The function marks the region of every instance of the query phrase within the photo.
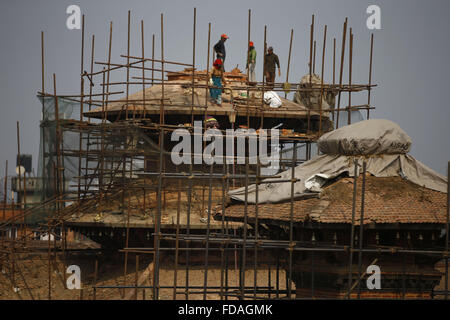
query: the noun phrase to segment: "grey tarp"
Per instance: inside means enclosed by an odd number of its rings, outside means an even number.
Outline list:
[[[356,137],[356,133],[351,129],[352,126],[365,131],[364,135],[365,143],[355,138],[354,143],[343,148],[348,152],[352,153],[352,145],[365,150],[371,150],[372,154],[356,155],[326,154],[318,156],[294,168],[294,176],[301,181],[294,183],[294,198],[299,198],[316,194],[320,192],[320,184],[318,189],[317,184],[307,189],[305,183],[316,175],[321,173],[321,178],[316,180],[319,184],[345,173],[352,177],[354,173],[354,160],[358,160],[358,175],[364,160],[367,164],[367,171],[377,177],[384,177],[399,176],[421,186],[441,192],[446,192],[447,186],[447,181],[445,177],[437,173],[409,155],[404,153],[387,154],[393,150],[405,150],[405,143],[411,140],[396,124],[386,120],[367,120],[343,128],[334,131],[321,138],[318,143],[321,150],[324,142],[329,149],[336,150],[346,145],[341,142],[345,140],[351,141],[349,136]],[[291,182],[286,182],[261,184],[258,188],[258,203],[273,203],[291,199]],[[245,202],[245,187],[229,191],[229,198]],[[251,184],[248,188],[248,203],[255,203],[255,196],[256,186]],[[280,178],[268,178],[272,180],[285,180],[291,178],[292,173],[290,169],[279,174]],[[373,146],[377,143],[379,147],[388,153],[379,154],[379,149]],[[377,126],[381,126],[385,130],[375,130]],[[341,147],[332,146],[331,140]],[[332,134],[337,132],[339,135],[339,139]],[[344,129],[348,136],[343,135]],[[370,131],[373,136],[370,138]],[[392,148],[388,147],[392,144]]]
[[[345,126],[322,135],[318,141],[319,150],[325,154],[356,155],[393,154],[401,154],[409,152],[411,145],[411,139],[397,124],[391,121],[382,119],[372,119]]]

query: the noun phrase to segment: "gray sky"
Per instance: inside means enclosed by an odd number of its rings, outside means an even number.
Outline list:
[[[131,54],[140,55],[140,20],[145,19],[145,52],[151,54],[151,35],[156,34],[156,56],[160,57],[160,13],[164,13],[165,59],[190,63],[192,59],[192,33],[193,7],[197,8],[196,66],[202,70],[206,65],[208,22],[212,23],[212,45],[222,33],[228,34],[226,67],[230,69],[238,64],[241,69],[245,67],[248,9],[252,10],[251,37],[258,53],[256,66],[258,79],[261,79],[262,49],[265,24],[268,28],[267,41],[280,57],[282,72],[281,82],[285,80],[290,31],[294,28],[294,39],[289,80],[296,83],[306,73],[309,56],[309,28],[312,13],[316,15],[317,62],[321,59],[324,24],[328,24],[325,80],[331,82],[332,38],[337,37],[337,52],[340,52],[342,25],[346,16],[354,33],[354,46],[353,83],[367,83],[368,71],[370,30],[366,28],[366,7],[372,3],[381,7],[381,30],[374,30],[373,82],[379,85],[373,92],[372,104],[376,107],[370,118],[386,118],[399,124],[413,139],[411,154],[423,163],[442,174],[446,174],[447,162],[450,158],[450,111],[446,97],[449,90],[447,86],[450,73],[448,35],[450,24],[448,17],[450,2],[445,0],[419,1],[404,0],[388,1],[341,0],[267,1],[195,1],[191,0],[169,1],[105,1],[18,0],[0,2],[0,82],[1,105],[0,130],[0,176],[4,171],[5,160],[9,161],[10,174],[14,172],[17,149],[16,134],[16,120],[21,122],[21,153],[32,153],[36,172],[39,146],[39,123],[42,108],[36,97],[37,91],[41,89],[40,32],[45,31],[45,73],[46,91],[52,92],[52,74],[56,73],[58,93],[78,93],[79,87],[81,30],[66,29],[66,7],[77,3],[86,17],[86,50],[85,61],[87,70],[90,54],[90,36],[96,34],[96,60],[106,61],[109,21],[113,21],[112,61],[120,61],[120,54],[126,54],[127,11],[131,10],[132,19]],[[352,104],[366,103],[366,94],[352,97]],[[344,81],[348,82],[348,74],[344,72]],[[349,70],[347,57],[345,71]]]

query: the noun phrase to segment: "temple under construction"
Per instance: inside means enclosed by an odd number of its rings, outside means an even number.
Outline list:
[[[179,299],[407,298],[448,298],[448,235],[449,221],[447,180],[407,155],[411,143],[405,138],[388,140],[384,132],[367,138],[390,143],[383,151],[368,151],[367,147],[357,149],[357,138],[349,138],[348,131],[339,137],[329,136],[341,129],[356,128],[352,122],[355,113],[370,121],[372,91],[376,86],[372,80],[373,34],[369,40],[368,83],[352,83],[353,34],[346,18],[342,28],[341,48],[337,51],[337,40],[327,38],[327,25],[323,29],[323,42],[315,40],[317,33],[313,15],[310,29],[309,72],[298,82],[289,82],[293,29],[290,33],[290,44],[285,81],[270,86],[264,81],[248,83],[248,73],[235,68],[224,74],[226,84],[222,89],[222,106],[210,102],[210,66],[214,56],[211,49],[211,23],[208,29],[206,70],[198,70],[196,64],[196,12],[194,8],[192,62],[167,61],[164,56],[164,18],[161,13],[161,57],[155,57],[155,34],[152,38],[152,54],[144,53],[144,21],[140,22],[141,47],[134,56],[130,47],[131,15],[128,11],[127,51],[114,62],[111,52],[113,30],[111,21],[107,56],[102,62],[95,54],[95,37],[87,41],[82,19],[80,86],[71,96],[58,94],[55,73],[49,90],[44,83],[44,35],[42,31],[42,89],[37,93],[42,105],[41,131],[38,179],[19,172],[12,190],[23,195],[17,203],[6,204],[6,183],[1,230],[0,263],[3,287],[12,293],[6,297],[29,299],[61,297],[55,288],[57,281],[66,289],[66,272],[59,269],[75,263],[76,257],[86,251],[93,256],[90,280],[83,281],[79,297],[86,299],[108,298],[101,291],[119,292],[118,298]],[[226,130],[232,130],[232,157],[218,163],[201,161],[208,143],[203,137],[208,116],[220,124],[219,132],[225,136]],[[200,134],[203,148],[190,147],[185,164],[173,164],[172,151],[177,142],[172,138],[181,129],[193,140]],[[44,259],[47,273],[42,286],[33,285],[22,261],[34,254]],[[264,130],[269,133],[263,139],[277,165],[275,173],[251,152],[252,140]],[[115,277],[103,263],[107,256],[120,259],[124,271],[113,284],[99,280]],[[367,288],[367,266],[378,265],[381,271],[381,288]],[[333,81],[324,82],[326,50],[333,50],[332,71],[327,73]],[[281,106],[273,107],[267,101],[267,91],[280,95]],[[352,95],[367,96],[367,104],[352,105]],[[331,140],[346,150],[331,151],[323,149]],[[248,15],[248,42],[251,38],[251,10]],[[243,141],[244,153],[236,151],[239,138]],[[89,61],[84,60],[89,41],[91,57]],[[219,151],[228,157],[225,142]],[[322,43],[322,52],[316,54],[317,43]],[[272,128],[279,128],[277,136],[270,134]],[[348,79],[344,79],[344,68],[348,68]],[[264,53],[267,45],[264,27]],[[38,295],[44,285],[47,293]]]

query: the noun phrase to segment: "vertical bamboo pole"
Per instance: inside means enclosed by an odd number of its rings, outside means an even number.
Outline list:
[[[90,70],[91,76],[89,88],[89,111],[91,110],[92,104],[92,99],[93,87],[94,85],[92,75],[94,68],[94,63],[95,41],[95,35],[92,35],[91,48],[91,55]],[[89,173],[89,159],[90,137],[90,132],[88,132],[87,135],[86,147],[85,168],[85,174],[86,178],[84,180],[85,185],[83,197],[85,198],[87,194],[88,188],[87,178]],[[90,123],[90,117],[88,117],[88,123]]]
[[[60,124],[59,113],[59,105],[58,98],[56,92],[56,75],[53,73],[54,96],[55,100],[55,110],[56,132],[56,154],[57,152],[56,174],[54,174],[55,180],[56,200],[56,208],[57,212],[56,217],[53,217],[53,222],[58,221],[54,218],[59,218],[60,214],[61,205],[62,197],[62,182],[63,180],[61,176],[63,170],[61,159],[62,155],[61,154],[62,136]],[[53,225],[48,231],[48,236],[50,240],[51,231],[55,232]],[[55,250],[54,254],[51,259],[56,259],[56,247],[54,242]],[[49,298],[51,288],[49,285]],[[54,239],[56,242],[56,237],[54,234]],[[50,241],[49,244],[50,247]]]
[[[372,32],[371,37],[370,53],[369,72],[369,79],[368,96],[368,100],[367,105],[368,103],[367,115],[367,119],[369,119],[370,115],[370,111],[371,97],[371,93],[372,75],[372,71],[373,53],[373,49],[374,35]]]
[[[101,204],[103,199],[103,184],[104,162],[104,156],[105,128],[104,129],[105,118],[105,68],[103,68],[102,77],[102,121],[100,143],[100,152],[99,157],[100,163],[100,167],[98,179],[99,189],[99,204]]]
[[[176,232],[175,253],[175,258],[174,277],[173,296],[173,300],[176,300],[177,295],[178,273],[179,248],[179,244],[180,224],[181,200],[181,190],[182,186],[181,183],[181,179],[178,179],[177,184],[177,206],[176,227]],[[177,166],[175,171],[179,172],[178,166]]]
[[[80,124],[83,120],[83,114],[84,92],[84,78],[83,74],[84,64],[84,43],[85,21],[85,17],[83,13],[82,19],[81,42],[81,52],[80,75],[80,115],[79,113],[80,120]],[[78,165],[77,200],[77,209],[78,215],[80,215],[81,195],[81,175],[82,159],[81,155],[82,149],[82,130],[80,130],[79,135],[79,148]],[[65,272],[64,275],[65,278]]]
[[[316,60],[316,40],[314,40],[313,47],[313,74],[315,74]]]
[[[336,60],[335,62],[336,54],[336,38],[333,38],[333,73],[332,92],[334,96],[335,82],[335,68]],[[333,106],[332,116],[332,120],[333,122],[335,121],[335,117],[334,108],[336,106]]]
[[[84,87],[83,77],[84,61],[84,46],[85,26],[85,17],[83,13],[82,18],[81,41],[81,53],[80,74],[80,82],[81,80],[80,87],[80,94],[81,98],[80,107],[80,121],[82,121],[83,117],[83,107]],[[81,138],[81,133],[80,136]]]
[[[130,29],[131,13],[129,9],[128,13],[127,22],[127,70],[126,75],[127,73],[126,93],[126,106],[125,104],[126,112],[125,110],[126,115],[125,117],[128,121],[129,113],[128,109],[129,105],[129,86],[130,66],[130,57],[129,59],[130,53]]]
[[[161,85],[162,91],[161,95],[160,114],[159,141],[159,166],[158,187],[157,194],[158,198],[157,200],[158,204],[157,212],[157,216],[155,220],[155,229],[154,244],[155,252],[154,259],[155,263],[153,285],[153,297],[155,300],[159,299],[159,266],[160,252],[159,248],[160,240],[160,226],[161,222],[162,202],[162,173],[163,166],[164,134],[164,127],[161,126],[164,124],[164,19],[163,14],[161,14]]]
[[[250,72],[248,66],[247,71],[247,93],[246,91],[247,97],[247,106],[246,111],[247,123],[247,127],[250,128],[250,118],[249,111],[250,97],[249,82],[249,78]],[[247,45],[245,46],[247,49],[247,64],[249,60],[249,44],[251,37],[251,11],[249,8],[248,13],[248,21],[247,40]],[[264,51],[263,55],[263,57],[265,53]],[[234,122],[233,125],[234,127]]]
[[[45,115],[45,82],[44,49],[44,33],[45,32],[41,31],[41,74],[42,80],[41,78],[42,84],[42,121],[44,121]],[[47,169],[45,165],[43,165],[42,168],[43,172],[42,173],[42,180],[43,188],[42,186],[43,194],[42,201],[46,201],[47,190],[46,189],[46,173]],[[46,147],[45,130],[45,126],[41,127],[42,137],[42,156],[44,161],[43,161],[45,164],[45,153]],[[44,211],[46,207],[44,205]]]
[[[358,289],[357,294],[357,298],[360,299],[361,288],[362,266],[362,252],[363,246],[364,218],[364,214],[365,196],[366,174],[366,163],[364,159],[363,164],[363,176],[362,185],[361,208],[360,222],[359,231],[359,241],[358,264],[358,283],[357,287]],[[350,34],[350,39],[352,39],[352,34]]]
[[[18,171],[18,177],[19,183],[18,194],[20,194],[20,192],[21,188],[23,192],[23,196],[20,199],[20,211],[22,215],[24,210],[24,205],[25,189],[22,189],[22,178],[21,165],[22,167],[21,159],[20,142],[20,138],[19,121],[17,121],[16,124],[17,144],[17,162],[19,170]],[[25,169],[23,174],[25,175]],[[23,227],[24,222],[21,226]]]
[[[314,13],[312,16],[312,22],[310,28],[310,52],[309,65],[309,69],[310,83],[311,85],[312,68],[313,54],[314,30]]]
[[[335,62],[336,54],[336,38],[333,38],[333,83],[332,83],[334,88],[335,82],[335,64],[336,60]]]
[[[108,61],[107,65],[108,69],[107,72],[107,76],[106,93],[107,91],[105,106],[105,113],[104,117],[105,121],[104,123],[106,123],[107,117],[109,97],[110,76],[111,64],[111,60],[112,40],[112,35],[113,27],[113,23],[111,20],[110,25],[109,39],[108,48]]]
[[[293,29],[291,29],[290,40],[289,50],[288,59],[287,67],[286,78],[286,83],[288,83],[289,79],[290,64],[291,58],[292,43],[293,39]],[[285,93],[285,98],[287,98],[287,90]]]
[[[326,41],[327,25],[325,25],[324,30],[323,48],[322,59],[321,79],[321,88],[319,104],[319,113],[320,111],[319,120],[319,137],[321,136],[322,128],[322,104],[324,89],[323,90],[324,80],[324,73],[325,57],[326,45]],[[319,153],[319,149],[318,147],[318,151]]]
[[[347,24],[348,20],[346,17],[343,27],[342,45],[341,52],[340,70],[339,79],[339,87],[338,98],[337,111],[336,126],[336,130],[339,126],[339,115],[340,109],[341,95],[343,76],[343,71],[345,52],[345,47],[347,28]]]
[[[245,285],[246,279],[245,275],[246,265],[246,251],[248,227],[248,197],[249,175],[249,156],[245,155],[245,185],[244,208],[244,221],[243,238],[241,250],[242,256],[240,268],[240,279],[239,283],[240,291],[240,299],[243,300],[245,295]],[[247,134],[244,141],[245,144],[249,143],[249,137]]]
[[[191,107],[191,124],[193,127],[194,123],[194,115],[193,110],[195,102],[195,56],[196,50],[195,52],[196,46],[196,8],[194,8],[193,29],[193,41],[192,62],[192,86]],[[208,49],[208,53],[209,55],[209,51]]]
[[[162,164],[164,157],[163,158],[164,140],[164,127],[160,127],[160,145],[159,160],[160,164],[159,167],[158,186],[157,193],[158,197],[157,204],[157,216],[155,220],[155,231],[154,242],[155,254],[154,258],[155,264],[154,270],[153,289],[153,298],[158,301],[159,297],[159,291],[160,287],[159,283],[160,249],[159,251],[160,239],[161,214],[162,210],[162,182],[163,184],[162,175]]]
[[[96,300],[97,285],[98,275],[98,261],[96,258],[95,262],[94,271],[94,281],[93,296],[93,300]]]
[[[353,46],[353,37],[352,28],[350,28],[350,35],[349,54],[349,100],[349,104],[347,110],[349,111],[347,112],[348,118],[348,124],[351,124],[351,103],[352,83],[352,66]]]
[[[48,222],[47,228],[48,246],[47,250],[48,274],[48,300],[51,300],[51,282],[52,284],[51,277],[52,270],[51,261],[51,242],[50,237],[51,233],[50,226],[50,219]]]
[[[358,162],[358,160],[354,160],[354,168],[353,187],[352,210],[351,228],[350,237],[349,267],[348,268],[349,272],[348,273],[348,289],[347,298],[350,299],[350,296],[352,284],[352,281],[353,283],[352,276],[353,255],[354,245],[355,216],[356,206],[357,184]]]
[[[41,31],[41,72],[42,90],[42,94],[46,93],[45,92],[45,84],[44,59],[44,33],[45,32]]]
[[[295,170],[297,159],[297,145],[294,141],[292,152],[291,174],[290,193],[290,210],[289,241],[289,261],[288,259],[289,267],[288,272],[285,278],[289,278],[289,282],[287,282],[287,297],[291,299],[292,289],[291,285],[292,283],[293,251],[294,239],[294,226],[293,222],[294,218],[294,198],[295,176]]]
[[[161,92],[160,113],[160,125],[162,125],[165,123],[164,110],[164,92],[165,94],[164,88],[165,90],[164,81],[164,19],[163,14],[161,14]],[[159,164],[162,165],[162,164],[163,163]]]
[[[55,196],[57,202],[56,203],[57,208],[59,208],[59,204],[60,197],[58,185],[59,176],[60,168],[60,160],[59,162],[60,157],[59,153],[60,149],[59,130],[59,116],[58,99],[56,93],[56,77],[54,73],[53,76],[54,95],[55,103],[55,109],[56,131],[56,140],[57,158],[57,162],[53,169],[54,184]],[[48,299],[51,300],[51,270],[52,272],[51,263],[51,236],[50,217],[49,217],[47,229],[48,245]]]
[[[135,300],[137,300],[138,294],[138,284],[139,266],[139,256],[137,253],[135,259],[136,259],[135,264],[135,289],[134,296]]]
[[[5,169],[4,186],[4,190],[3,205],[3,217],[2,222],[5,222],[6,218],[6,213],[7,195],[7,183],[8,165],[8,160],[6,160]]]
[[[6,160],[5,169],[4,186],[3,209],[3,216],[2,223],[5,223],[6,217],[7,196],[7,182],[8,164],[8,160]],[[6,227],[4,231],[0,231],[2,243],[1,244],[2,248],[4,246],[4,242],[7,235],[7,230]],[[0,260],[0,267],[3,271],[3,261]]]
[[[94,62],[95,44],[95,35],[92,35],[91,48],[91,56],[90,73],[92,74],[94,69]],[[90,88],[89,95],[91,101],[92,99],[92,93],[94,84],[93,83],[93,78],[91,83],[90,81]],[[89,112],[91,109],[92,103],[90,100],[89,105]],[[90,122],[90,116],[88,119],[88,122]],[[94,76],[90,76],[92,77]]]
[[[126,226],[126,230],[125,247],[127,248],[129,247],[130,231],[130,206],[132,194],[128,192],[127,207]],[[126,277],[128,269],[128,259],[129,255],[128,254],[128,250],[125,251],[124,268],[124,285],[125,287],[127,281]],[[131,178],[132,175],[132,167],[130,163],[130,169],[129,174]],[[125,289],[123,292],[124,296],[125,294]]]
[[[204,279],[204,283],[203,300],[207,299],[208,274],[209,251],[210,228],[211,219],[212,203],[212,177],[214,165],[213,161],[210,165],[209,185],[208,200],[208,206],[207,211],[208,209],[207,220],[206,240],[205,247],[205,258]]]
[[[312,22],[310,28],[310,50],[309,69],[309,86],[310,90],[312,87],[312,83],[313,65],[313,53],[314,33],[314,15],[312,15]],[[311,128],[310,108],[308,108],[307,125],[307,133],[309,133]]]
[[[152,87],[154,84],[154,60],[155,44],[155,34],[153,34],[152,37],[152,77],[151,75],[152,81],[151,79],[152,83]]]
[[[146,114],[146,105],[145,82],[145,62],[144,35],[144,22],[145,21],[141,20],[141,39],[142,59],[142,82],[143,102],[143,114],[142,118],[144,118],[145,120]]]
[[[264,97],[266,81],[265,82],[265,77],[264,72],[265,74],[265,70],[264,69],[263,76],[262,88],[261,97],[261,113],[260,128],[263,129],[264,127]],[[264,29],[264,48],[263,61],[263,65],[264,67],[265,58],[267,47],[267,27],[265,24]]]
[[[260,166],[260,161],[259,154],[257,154],[256,175],[255,188],[256,186],[255,193],[255,228],[254,235],[255,239],[254,250],[254,266],[253,270],[254,274],[254,280],[253,278],[254,284],[254,297],[257,298],[257,274],[258,254],[258,250],[259,228],[259,219],[258,215],[259,203],[259,181],[261,173]],[[262,135],[260,134],[258,139],[262,139]],[[267,135],[265,137],[269,142]],[[266,144],[266,141],[261,142]]]
[[[209,86],[209,77],[210,79],[209,71],[210,51],[210,43],[211,27],[211,23],[209,23],[208,26],[208,39],[207,52],[206,71],[206,75],[205,82],[206,86],[205,99],[205,109],[204,120],[206,120],[208,106]],[[193,112],[191,111],[191,123],[192,127],[194,125],[193,118]]]

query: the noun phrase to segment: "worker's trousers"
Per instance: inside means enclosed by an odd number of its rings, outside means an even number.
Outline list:
[[[266,78],[266,83],[268,87],[273,88],[275,80],[275,72],[273,71],[274,72],[268,71],[265,72]]]
[[[251,83],[256,82],[255,69],[255,63],[249,63],[249,73],[248,71],[249,81]]]

